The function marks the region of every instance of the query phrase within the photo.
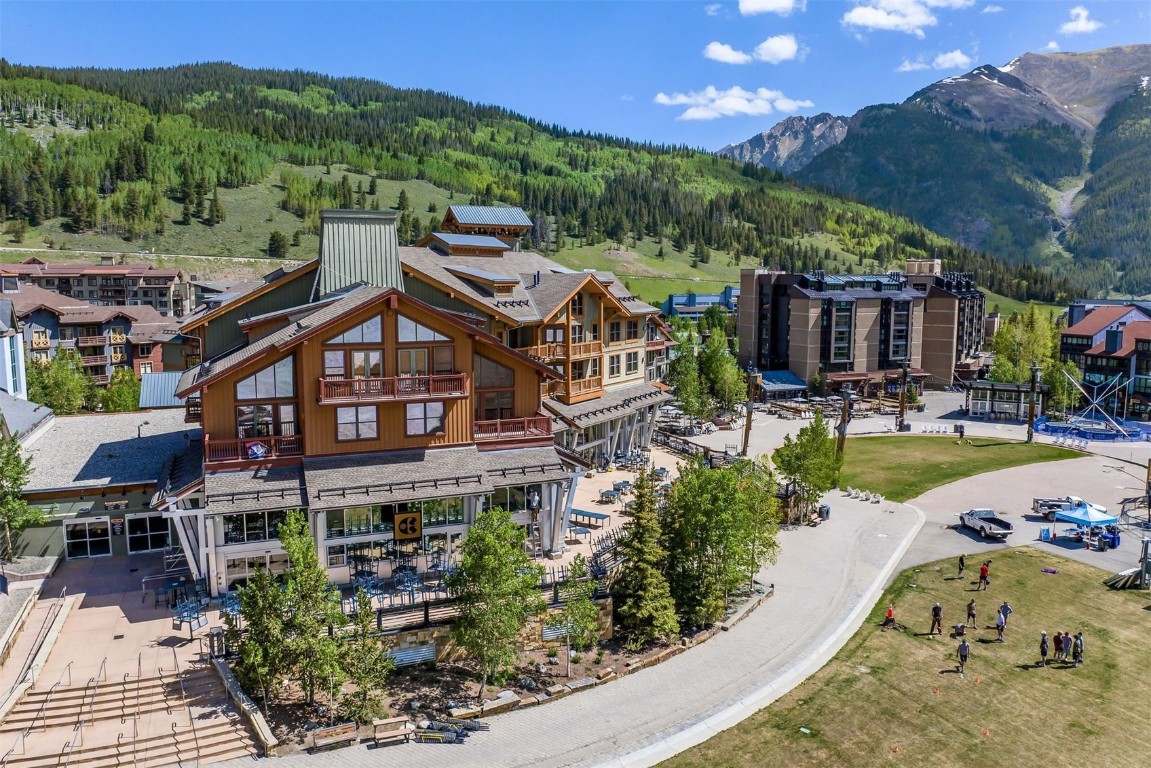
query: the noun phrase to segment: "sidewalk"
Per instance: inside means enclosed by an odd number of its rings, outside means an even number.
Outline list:
[[[401,765],[412,768],[441,768],[447,758],[453,766],[533,766],[650,765],[713,734],[715,719],[729,727],[804,679],[834,653],[858,627],[906,546],[920,529],[921,515],[907,506],[850,501],[833,491],[831,520],[818,527],[781,532],[780,562],[764,570],[760,578],[775,584],[775,595],[734,628],[658,666],[555,702],[491,718],[493,730],[472,736],[465,747],[449,750],[436,745],[407,744],[376,751],[360,746],[324,753],[281,758],[287,764],[299,766],[336,766]],[[221,765],[249,765],[248,760]]]

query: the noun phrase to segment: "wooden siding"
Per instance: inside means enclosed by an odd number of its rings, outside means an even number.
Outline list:
[[[271,349],[203,390],[203,428],[211,441],[236,438],[235,383],[294,353],[295,401],[297,408],[297,432],[304,438],[304,456],[318,456],[441,447],[474,442],[474,354],[480,354],[512,369],[515,377],[514,418],[534,417],[540,409],[540,372],[503,347],[480,344],[465,330],[420,307],[399,300],[395,309],[388,306],[388,302],[378,303],[340,319],[286,352]],[[402,401],[318,404],[320,381],[323,375],[323,350],[383,348],[384,377],[399,375],[398,351],[410,347],[453,346],[455,372],[467,375],[471,386],[468,397],[442,400],[445,406],[444,431],[436,435],[406,436],[406,407],[410,401]],[[337,411],[339,407],[375,407],[378,435],[376,439],[337,441]],[[382,344],[324,346],[325,341],[361,324],[377,314],[382,318]],[[447,337],[449,341],[398,343],[397,316],[402,315]]]
[[[308,303],[315,277],[315,268],[307,265],[286,276],[273,290],[258,290],[250,297],[242,297],[226,307],[225,311],[207,321],[206,325],[204,359],[211,359],[223,352],[240,346],[245,340],[245,336],[238,323],[247,318]]]

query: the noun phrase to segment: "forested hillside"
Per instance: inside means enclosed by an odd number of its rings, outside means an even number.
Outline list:
[[[364,79],[330,78],[314,73],[248,70],[221,63],[125,72],[93,69],[56,70],[0,64],[0,215],[14,241],[39,232],[36,229],[63,218],[60,231],[112,233],[130,243],[153,243],[175,228],[216,228],[236,215],[221,192],[260,184],[276,191],[264,215],[245,209],[243,227],[253,233],[264,219],[295,221],[295,238],[315,234],[320,207],[399,207],[401,239],[409,243],[419,238],[437,217],[430,202],[425,212],[383,198],[376,184],[428,183],[446,192],[447,200],[521,204],[535,220],[531,247],[550,252],[607,242],[659,243],[660,258],[706,266],[714,256],[730,260],[733,265],[809,269],[834,265],[831,244],[819,247],[812,240],[834,241],[834,249],[856,270],[897,267],[905,257],[943,257],[949,268],[977,271],[980,283],[1008,297],[1051,301],[1074,290],[1067,279],[1057,279],[1028,265],[1009,266],[995,256],[961,247],[904,218],[815,192],[779,175],[681,147],[648,145],[539,123],[493,106],[476,106],[439,92],[397,89]],[[338,165],[335,174],[314,172],[315,167]]]

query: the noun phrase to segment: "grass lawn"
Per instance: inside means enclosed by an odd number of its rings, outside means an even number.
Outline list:
[[[855,487],[878,493],[889,499],[902,502],[916,497],[928,490],[976,474],[1039,462],[1054,461],[1079,457],[1079,453],[1058,447],[988,438],[969,438],[971,445],[958,445],[952,436],[925,436],[892,435],[871,437],[854,437],[847,440],[844,466],[840,476],[841,487]]]
[[[986,308],[989,313],[997,307],[1003,320],[1010,318],[1013,314],[1022,314],[1027,308],[1028,302],[1018,300],[1010,298],[984,290],[986,297]],[[1038,309],[1044,312],[1054,312],[1058,315],[1065,307],[1061,305],[1049,304],[1036,302]]]
[[[1145,718],[1151,683],[1147,670],[1148,595],[1133,591],[1113,592],[1101,585],[1105,572],[1029,548],[1007,550],[993,556],[991,591],[972,593],[972,582],[954,580],[954,560],[927,565],[900,574],[853,638],[823,669],[772,705],[733,728],[667,762],[673,768],[876,766],[1031,766],[1081,768],[1085,766],[1146,766],[1147,750]],[[967,631],[971,652],[964,678],[955,672],[954,653],[959,641],[946,636],[927,637],[931,604],[941,602],[945,626],[962,621],[970,598],[976,597],[980,628]],[[1037,666],[1040,631],[1084,632],[1084,666]],[[1004,644],[994,643],[994,610],[1006,598],[1013,608]],[[896,620],[907,625],[907,632],[879,630],[888,601],[894,601]]]

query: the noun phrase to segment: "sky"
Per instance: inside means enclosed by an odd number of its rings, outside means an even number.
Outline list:
[[[548,123],[653,142],[715,149],[763,131],[790,115],[851,114],[869,104],[900,102],[929,83],[986,64],[1001,66],[1025,52],[1077,52],[1124,44],[1151,43],[1151,3],[1143,0],[732,0],[728,2],[689,2],[685,0],[413,0],[201,2],[197,0],[86,2],[0,0],[0,55],[13,63],[59,66],[151,68],[203,61],[229,61],[241,66],[298,69],[375,79],[400,87],[431,88],[477,102],[499,105]]]

